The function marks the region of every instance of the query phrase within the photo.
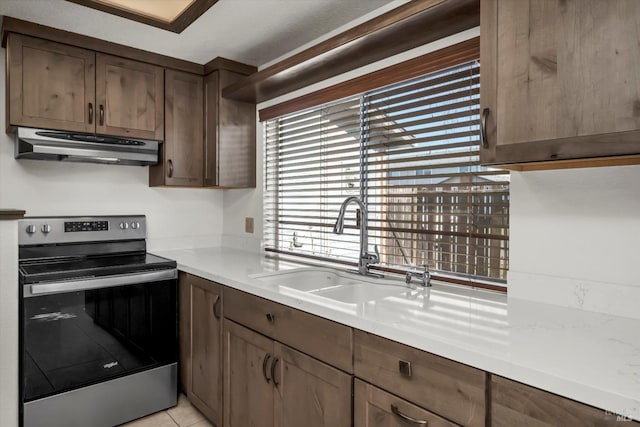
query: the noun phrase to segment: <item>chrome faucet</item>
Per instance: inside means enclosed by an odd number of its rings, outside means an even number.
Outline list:
[[[358,273],[365,276],[381,278],[384,275],[371,272],[369,270],[370,265],[379,263],[380,259],[377,244],[374,248],[375,252],[373,253],[368,252],[368,232],[367,227],[368,213],[365,205],[357,196],[352,196],[345,199],[340,208],[339,213],[333,231],[336,234],[342,234],[344,227],[344,218],[347,206],[351,203],[357,204],[360,210],[360,253],[358,265]]]
[[[421,266],[425,269],[421,272],[411,271],[406,271],[405,281],[408,285],[413,277],[419,278],[423,287],[432,287],[431,280],[431,274],[426,263]]]

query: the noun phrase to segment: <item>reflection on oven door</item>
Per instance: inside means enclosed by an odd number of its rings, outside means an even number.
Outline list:
[[[175,311],[176,292],[175,282],[167,281],[127,286],[33,297],[24,299],[24,394],[25,402],[168,363],[177,361],[176,347],[177,333]]]

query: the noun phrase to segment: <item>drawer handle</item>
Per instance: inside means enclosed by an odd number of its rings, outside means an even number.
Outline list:
[[[269,313],[266,313],[266,317],[269,322],[272,323],[275,321],[275,314],[274,316],[271,312],[267,312]]]
[[[411,378],[412,376],[412,371],[411,362],[402,360],[399,360],[399,370],[402,375],[407,378]]]
[[[420,420],[409,416],[401,412],[396,405],[392,404],[391,405],[391,409],[392,413],[408,423],[421,426],[427,426],[428,422],[425,420]]]
[[[215,298],[215,300],[213,304],[213,313],[216,319],[220,319],[220,316],[219,307],[221,299],[220,300],[220,295],[216,295]]]
[[[169,159],[168,162],[168,177],[171,178],[173,177],[173,163],[171,159]]]
[[[267,375],[267,367],[266,369],[267,364],[271,357],[271,355],[270,353],[266,353],[263,361],[263,365],[262,370],[263,376],[267,383],[270,383],[270,379],[271,380]]]
[[[271,370],[271,377],[273,381],[275,387],[276,387],[280,384],[279,383],[276,379],[276,367],[279,361],[279,358],[275,358],[272,363]]]
[[[489,144],[487,134],[487,119],[490,113],[490,109],[489,108],[485,108],[482,112],[481,125],[480,129],[481,133],[482,146],[485,148],[489,148]]]
[[[93,124],[93,120],[94,112],[93,105],[90,101],[90,103],[88,103],[88,122],[89,124]]]

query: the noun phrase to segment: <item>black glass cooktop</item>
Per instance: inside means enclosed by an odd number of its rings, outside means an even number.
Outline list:
[[[112,275],[136,273],[146,271],[176,268],[176,262],[172,260],[147,253],[135,254],[69,258],[41,260],[33,260],[21,262],[19,267],[21,280],[26,284],[51,281],[70,280],[86,277],[98,277]]]

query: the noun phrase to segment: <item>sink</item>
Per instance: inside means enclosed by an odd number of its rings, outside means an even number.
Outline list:
[[[402,281],[395,279],[380,279],[364,277],[350,272],[321,267],[310,267],[267,273],[254,274],[248,277],[255,279],[268,286],[278,287],[282,290],[296,291],[309,295],[314,295],[346,303],[360,303],[378,300],[393,296],[399,296],[411,290]]]

